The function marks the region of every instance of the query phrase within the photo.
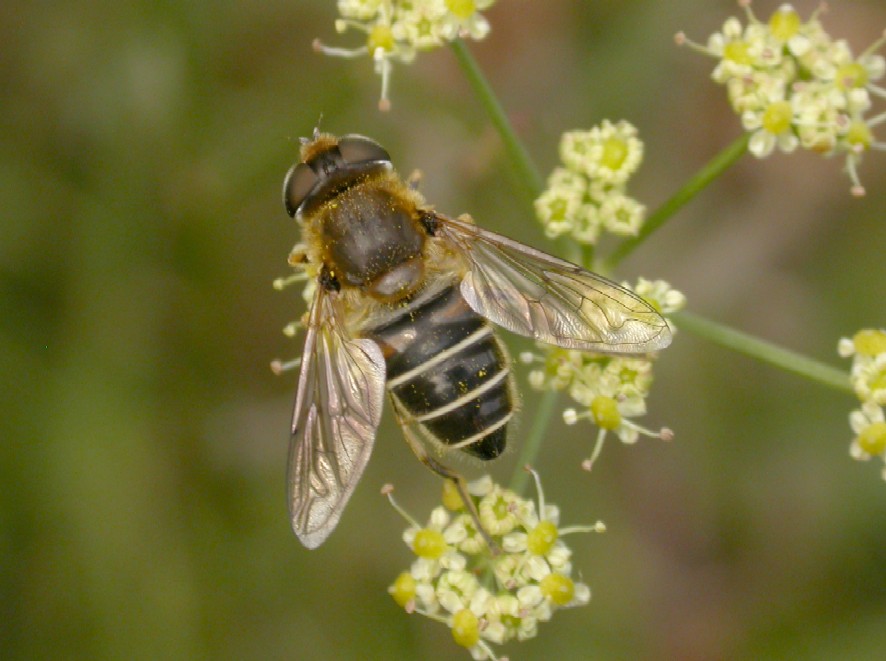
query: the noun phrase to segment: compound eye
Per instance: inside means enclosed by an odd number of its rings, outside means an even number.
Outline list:
[[[338,142],[338,149],[344,161],[349,164],[353,164],[371,161],[390,161],[390,157],[386,150],[373,140],[356,134],[352,134],[341,137]]]
[[[291,168],[287,174],[283,186],[283,197],[284,205],[288,214],[292,217],[294,217],[299,207],[318,181],[318,175],[305,163],[299,163]]]

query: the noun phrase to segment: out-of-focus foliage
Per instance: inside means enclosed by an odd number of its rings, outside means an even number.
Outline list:
[[[250,659],[449,658],[459,653],[445,628],[405,615],[385,591],[408,557],[399,540],[400,521],[378,494],[382,482],[395,482],[403,506],[422,512],[438,499],[439,480],[418,466],[387,414],[369,468],[335,535],[319,551],[304,551],[288,528],[284,484],[287,431],[296,376],[272,377],[268,361],[300,352],[279,330],[304,310],[298,292],[271,289],[298,234],[279,201],[283,174],[297,155],[297,138],[314,128],[369,134],[386,146],[403,173],[421,167],[427,197],[449,213],[469,211],[484,225],[542,246],[545,242],[529,208],[515,190],[497,138],[445,48],[393,70],[390,114],[377,112],[378,81],[369,62],[327,59],[310,51],[313,37],[333,37],[334,2],[200,3],[76,2],[6,3],[0,7],[0,336],[0,654],[3,658]],[[592,428],[554,424],[538,469],[568,520],[605,520],[609,533],[574,551],[573,562],[595,594],[589,606],[564,613],[534,640],[505,650],[513,658],[879,658],[886,643],[886,491],[876,467],[849,460],[848,398],[681,335],[659,361],[647,421],[675,429],[675,442],[608,447],[590,476],[580,470]],[[862,327],[884,327],[886,154],[870,153],[864,165],[865,200],[850,199],[835,163],[808,156],[741,162],[625,264],[618,278],[662,277],[687,294],[693,310],[837,364],[836,340]],[[543,171],[555,166],[560,133],[626,117],[637,127],[646,145],[645,162],[631,193],[652,209],[741,130],[702,58],[672,46],[673,33],[709,34],[737,10],[731,1],[541,2],[501,0],[487,14],[493,32],[473,50]],[[826,25],[859,48],[872,42],[886,25],[882,1],[834,3]],[[523,373],[524,419],[511,435],[515,447],[531,424],[534,402]],[[506,481],[517,455],[513,451],[492,470]],[[767,16],[778,3],[759,3],[757,12]],[[507,338],[515,352],[529,345]]]

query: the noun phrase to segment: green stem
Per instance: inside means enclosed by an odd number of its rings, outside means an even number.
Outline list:
[[[509,161],[515,169],[520,181],[520,192],[531,203],[540,195],[544,187],[544,179],[511,125],[504,110],[494,92],[471,54],[461,39],[456,39],[449,43],[464,73],[500,136],[507,152]]]
[[[743,155],[747,150],[749,134],[744,132],[740,137],[720,152],[690,179],[670,198],[659,207],[644,223],[638,235],[624,241],[606,258],[602,270],[610,274],[620,262],[644,242],[651,234],[662,226],[681,208]]]
[[[547,390],[541,397],[526,441],[522,445],[516,466],[510,482],[510,488],[517,493],[523,494],[530,476],[524,468],[527,464],[532,466],[540,453],[542,444],[548,431],[549,423],[555,409],[558,398],[558,392],[554,390]]]
[[[682,311],[668,316],[678,327],[720,345],[829,387],[849,393],[853,392],[846,372],[792,351],[688,312]]]

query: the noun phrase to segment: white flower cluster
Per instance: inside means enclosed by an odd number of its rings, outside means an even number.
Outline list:
[[[580,405],[581,409],[567,408],[563,415],[566,424],[574,424],[581,419],[589,419],[600,429],[592,455],[583,462],[583,467],[589,471],[600,452],[607,432],[612,432],[624,443],[635,443],[641,434],[668,440],[673,436],[669,429],[653,432],[630,420],[646,414],[646,400],[653,378],[652,372],[654,356],[630,357],[569,350],[539,344],[541,355],[527,352],[520,355],[521,362],[540,365],[529,373],[529,385],[540,390],[564,390]],[[674,312],[685,307],[685,296],[662,281],[649,281],[641,278],[633,290],[664,314]]]
[[[512,639],[523,640],[534,637],[539,623],[549,620],[557,609],[587,604],[590,598],[589,586],[571,579],[571,551],[560,538],[565,534],[605,530],[602,523],[587,527],[558,527],[559,509],[545,502],[538,475],[532,470],[538,492],[538,504],[496,484],[487,476],[467,486],[484,529],[499,549],[492,552],[451,482],[446,480],[442,506],[434,509],[426,526],[419,525],[391,499],[392,504],[411,524],[402,537],[416,557],[409,571],[401,573],[388,591],[400,606],[450,626],[455,642],[469,650],[474,659],[496,659],[490,644],[502,644]]]
[[[850,453],[853,458],[860,460],[867,460],[876,456],[886,462],[886,417],[883,412],[886,405],[886,330],[865,329],[858,332],[851,338],[842,338],[838,344],[838,353],[843,357],[852,357],[853,361],[850,373],[850,382],[861,403],[861,407],[851,412],[849,418],[850,426],[856,435],[850,446]],[[886,480],[886,466],[882,474]]]
[[[560,145],[560,156],[564,166],[556,168],[548,178],[548,187],[535,202],[535,209],[548,237],[553,238],[567,234],[584,245],[594,245],[603,230],[619,236],[632,236],[637,234],[645,218],[645,207],[625,193],[627,180],[638,168],[643,158],[643,144],[637,137],[637,129],[625,120],[615,124],[605,119],[601,125],[588,130],[574,130],[562,135]]]
[[[886,90],[874,83],[886,73],[886,59],[875,52],[886,43],[886,34],[855,58],[846,40],[835,40],[826,32],[818,19],[819,9],[805,23],[791,5],[783,4],[765,24],[755,17],[747,0],[739,3],[746,9],[748,23],[744,27],[739,19],[732,17],[702,45],[691,42],[680,32],[676,40],[719,60],[711,76],[715,81],[726,86],[731,106],[740,116],[744,128],[751,133],[749,152],[762,159],[775,151],[792,152],[798,147],[827,155],[845,154],[847,171],[853,184],[852,194],[863,195],[864,191],[857,174],[857,167],[864,153],[870,149],[886,149],[886,143],[874,141],[872,128],[886,120],[886,112],[871,116],[874,97],[886,100]]]
[[[331,56],[351,58],[370,56],[375,64],[375,70],[382,78],[382,89],[379,107],[383,110],[389,109],[388,87],[393,61],[408,63],[415,58],[417,51],[430,50],[457,38],[483,39],[490,30],[489,22],[479,13],[491,6],[495,0],[338,0],[338,10],[341,17],[334,23],[338,33],[355,30],[366,34],[365,44],[357,48],[347,49],[326,46],[318,40],[314,42],[315,50]]]

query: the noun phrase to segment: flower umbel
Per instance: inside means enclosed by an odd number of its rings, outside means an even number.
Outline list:
[[[838,353],[843,357],[852,357],[852,364],[849,377],[853,388],[861,403],[861,408],[850,413],[849,422],[855,436],[850,446],[850,453],[853,458],[866,461],[877,455],[886,463],[886,421],[883,408],[886,404],[886,329],[862,329],[851,338],[842,338],[838,344]],[[886,479],[886,467],[883,468],[883,478]]]
[[[556,167],[548,179],[548,187],[535,202],[536,215],[550,238],[566,235],[592,250],[603,231],[620,236],[636,236],[642,228],[646,207],[626,194],[626,183],[642,162],[643,144],[638,138],[636,128],[626,121],[612,122],[605,120],[600,125],[587,130],[570,131],[562,134],[559,151],[563,167]],[[634,443],[641,434],[670,439],[670,430],[649,431],[629,419],[645,414],[645,398],[652,380],[652,356],[636,358],[570,350],[539,344],[539,354],[524,352],[520,357],[522,362],[539,365],[529,373],[529,384],[539,390],[566,390],[582,409],[569,408],[564,411],[564,421],[571,425],[584,418],[592,420],[599,428],[596,444],[590,457],[582,463],[588,471],[601,450],[607,431],[615,433],[623,442]],[[662,281],[653,282],[641,278],[635,291],[662,313],[673,312],[685,306],[685,297]],[[584,267],[594,269],[589,262]]]
[[[644,221],[645,207],[625,193],[628,178],[639,168],[643,154],[643,144],[637,137],[637,129],[625,121],[615,123],[605,120],[600,125],[587,130],[575,130],[562,134],[560,145],[560,157],[565,167],[556,168],[548,179],[548,187],[535,202],[536,213],[550,239],[567,233],[580,243],[594,246],[603,230],[621,236],[635,236]]]
[[[607,434],[613,432],[623,443],[635,443],[641,435],[669,440],[673,433],[665,428],[655,432],[641,426],[631,419],[646,414],[645,400],[651,386],[654,355],[635,357],[567,350],[539,344],[540,355],[529,352],[521,354],[520,361],[536,366],[529,374],[529,385],[540,390],[566,390],[579,407],[566,409],[563,414],[566,424],[574,424],[583,419],[591,420],[599,429],[592,453],[581,465],[589,471],[599,454]],[[685,296],[662,281],[651,281],[641,278],[634,290],[661,313],[675,312],[685,306]]]
[[[329,56],[349,58],[372,57],[377,74],[383,79],[379,108],[384,111],[390,109],[389,82],[394,62],[411,63],[419,51],[431,50],[457,38],[483,39],[490,30],[489,22],[479,12],[490,7],[495,0],[339,0],[338,9],[341,18],[335,21],[336,31],[341,34],[350,30],[365,34],[364,45],[349,49],[326,46],[319,40],[315,40],[314,49]]]
[[[856,172],[864,153],[872,149],[885,150],[886,143],[875,140],[872,129],[886,120],[886,112],[870,115],[874,98],[886,99],[886,90],[874,83],[886,74],[886,59],[875,52],[886,44],[886,34],[856,57],[845,40],[836,40],[827,33],[818,18],[822,11],[820,7],[805,23],[790,4],[782,4],[764,24],[752,13],[749,0],[740,3],[746,12],[747,26],[733,16],[703,45],[691,41],[680,32],[676,40],[718,60],[711,78],[726,86],[732,108],[740,115],[743,127],[752,134],[748,149],[756,157],[765,158],[776,149],[788,153],[799,147],[826,155],[844,155],[846,170],[852,182],[852,194],[860,196],[865,193]]]
[[[474,529],[473,521],[462,504],[458,507],[453,499],[454,489],[444,486],[443,506],[433,509],[427,526],[422,526],[394,503],[389,486],[384,490],[394,506],[410,523],[402,538],[417,556],[409,571],[401,573],[388,590],[396,602],[408,612],[415,612],[449,626],[456,643],[468,649],[474,659],[497,659],[490,644],[501,644],[513,639],[524,640],[536,636],[538,623],[549,620],[557,609],[587,604],[591,593],[587,585],[571,578],[571,551],[562,540],[563,536],[579,532],[602,532],[606,528],[599,522],[592,526],[559,527],[559,509],[546,503],[538,474],[531,470],[539,493],[537,502],[522,498],[485,477],[468,485],[468,491],[487,531],[501,552],[493,553]],[[433,558],[427,557],[422,537],[433,538]]]

